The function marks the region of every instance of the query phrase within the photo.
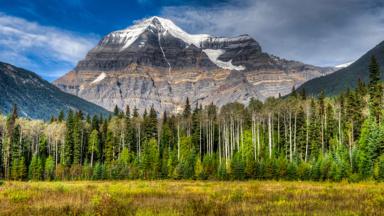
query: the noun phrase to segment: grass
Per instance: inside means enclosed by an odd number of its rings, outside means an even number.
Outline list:
[[[226,182],[206,181],[103,181],[99,182],[89,181],[55,182],[6,182],[0,186],[0,215],[135,215],[247,215],[384,215],[384,184],[370,182],[351,184],[345,182],[335,183],[263,181]]]

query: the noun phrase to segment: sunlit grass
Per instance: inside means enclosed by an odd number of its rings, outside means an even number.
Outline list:
[[[6,182],[0,186],[0,215],[263,215],[267,214],[282,215],[384,215],[384,184],[380,183],[367,182],[352,184],[345,182],[338,183],[264,181],[225,182],[215,181],[175,181],[100,181],[42,182]]]

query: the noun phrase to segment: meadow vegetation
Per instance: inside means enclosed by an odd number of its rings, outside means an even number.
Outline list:
[[[204,181],[164,180],[148,181],[137,180],[133,181],[79,181],[57,182],[19,182],[15,181],[5,182],[0,188],[0,215],[168,215],[309,215],[379,215],[384,214],[384,188],[382,183],[364,182],[351,184],[346,182],[297,182],[275,181]]]

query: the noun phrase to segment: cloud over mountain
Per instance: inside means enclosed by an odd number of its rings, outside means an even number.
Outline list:
[[[293,0],[289,1],[281,0],[233,0],[229,2],[208,7],[180,6],[164,7],[162,15],[170,18],[180,25],[193,33],[202,32],[226,36],[247,33],[255,37],[267,51],[277,55],[306,62],[317,65],[337,65],[356,59],[370,48],[384,39],[384,2],[376,0],[340,0],[336,1],[330,0]]]
[[[16,17],[0,13],[0,60],[18,65],[32,70],[39,71],[40,74],[48,78],[53,78],[57,77],[74,65],[79,59],[83,58],[88,50],[97,43],[97,37],[94,35],[81,35],[57,28],[45,26]],[[49,71],[43,66],[49,67],[54,70]],[[36,65],[36,60],[43,64]],[[59,61],[60,67],[55,67]]]

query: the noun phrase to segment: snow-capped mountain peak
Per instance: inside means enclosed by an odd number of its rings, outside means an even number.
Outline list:
[[[137,21],[134,25],[122,30],[115,31],[106,36],[106,38],[102,41],[101,45],[108,43],[111,41],[116,42],[122,44],[121,51],[131,46],[140,36],[142,34],[147,30],[155,30],[159,33],[164,34],[170,34],[174,37],[180,39],[189,45],[192,44],[198,47],[200,47],[201,42],[210,38],[210,35],[205,34],[201,34],[193,35],[188,33],[184,31],[171,21],[171,20],[155,16],[150,18]]]
[[[103,38],[96,47],[89,51],[85,59],[81,60],[73,70],[54,82],[58,87],[67,92],[77,95],[113,111],[115,104],[121,108],[127,105],[134,106],[142,111],[152,105],[160,112],[177,112],[188,97],[195,104],[208,105],[212,103],[221,106],[229,102],[247,102],[252,97],[262,100],[272,96],[283,95],[289,93],[293,85],[298,86],[306,80],[332,72],[335,68],[321,68],[297,62],[278,58],[264,52],[256,40],[246,34],[234,37],[218,37],[205,34],[190,34],[180,28],[170,20],[159,17],[152,17],[135,22],[131,27],[109,33]]]
[[[216,37],[205,34],[189,34],[176,25],[173,21],[156,16],[137,21],[135,24],[125,29],[112,32],[103,38],[95,50],[109,49],[113,49],[119,52],[144,50],[146,44],[151,43],[152,45],[159,46],[164,58],[166,61],[169,68],[173,67],[168,60],[163,48],[162,40],[168,40],[168,42],[174,38],[180,40],[186,44],[180,48],[188,48],[192,45],[198,48],[208,56],[210,61],[220,68],[231,70],[245,70],[246,66],[236,65],[232,64],[232,58],[219,59],[220,57],[225,55],[226,53],[231,52],[230,56],[240,52],[240,50],[245,47],[253,47],[256,51],[261,51],[260,47],[254,39],[247,35],[241,35],[237,37],[228,38],[224,37]],[[154,41],[153,38],[157,38]]]

